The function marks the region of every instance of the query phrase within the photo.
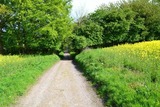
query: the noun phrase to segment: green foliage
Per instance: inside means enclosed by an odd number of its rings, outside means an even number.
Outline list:
[[[64,57],[64,52],[60,52],[59,55],[59,56],[62,60]]]
[[[72,44],[71,48],[73,48],[70,50],[73,50],[78,53],[80,52],[87,46],[87,42],[85,37],[83,36],[73,36],[71,42],[71,46]]]
[[[128,32],[130,29],[130,24],[133,19],[132,16],[133,16],[133,12],[132,11],[128,9],[124,10],[116,8],[111,10],[103,17],[103,18],[104,34],[103,32],[104,36],[104,43],[113,43],[115,44],[125,42],[124,40],[127,39]]]
[[[49,53],[58,52],[62,50],[62,42],[70,35],[72,31],[71,20],[69,16],[70,9],[71,7],[70,0],[48,0],[44,2],[43,0],[26,0],[28,1],[11,0],[9,1],[3,0],[0,3],[4,4],[9,7],[10,7],[13,12],[11,15],[10,19],[11,19],[8,23],[4,24],[6,25],[5,30],[7,31],[3,33],[3,39],[2,37],[3,43],[3,50],[7,53]]]
[[[80,24],[79,24],[75,27],[74,32],[75,34],[80,36],[81,35],[82,35],[86,38],[87,42],[87,46],[91,46],[98,45],[103,43],[102,35],[103,33],[102,34],[103,30],[103,26],[102,28],[98,23],[94,23],[93,21],[88,19],[89,20],[86,20]]]
[[[0,4],[0,10],[1,20],[3,19],[3,15],[9,14],[10,10],[7,6]],[[3,22],[1,22],[1,23],[2,23]]]
[[[18,97],[23,95],[29,87],[30,86],[36,81],[39,76],[43,74],[45,70],[46,70],[53,65],[53,63],[57,62],[59,59],[56,55],[40,56],[36,55],[38,56],[0,56],[0,106],[3,107],[9,106],[10,104],[15,102],[15,101]]]
[[[151,40],[155,40],[160,39],[160,6],[156,4],[158,3],[157,2],[153,2],[149,0],[132,0],[124,1],[124,0],[120,2],[119,3],[107,5],[103,5],[97,10],[95,12],[83,17],[80,21],[77,22],[74,31],[73,31],[75,35],[79,36],[80,35],[85,36],[88,42],[87,46],[93,46],[94,48],[94,45],[105,46],[115,45],[123,43],[133,43],[141,41]]]
[[[3,43],[2,39],[3,35],[2,36],[3,30],[3,29],[5,26],[5,24],[9,21],[7,20],[9,17],[9,13],[10,15],[11,11],[7,6],[0,4],[0,54],[4,53],[3,52]]]
[[[160,50],[160,41],[154,41],[152,42],[148,42],[140,43],[132,45],[122,45],[108,48],[92,50],[87,50],[76,56],[76,60],[83,70],[85,75],[88,79],[92,81],[94,86],[97,88],[98,93],[102,96],[104,100],[106,105],[110,107],[159,107],[160,105],[160,89],[159,91],[160,85],[160,78],[159,80],[160,74],[160,67],[159,65],[160,61],[159,56],[160,58],[159,48]]]
[[[136,25],[138,29],[136,30],[137,34],[141,35],[140,36],[140,41],[143,40],[148,40],[159,39],[159,30],[158,30],[160,27],[158,24],[160,23],[159,19],[160,15],[159,11],[160,9],[160,7],[157,5],[151,2],[148,1],[150,0],[134,0],[136,1],[131,1],[127,3],[123,3],[122,7],[120,8],[128,8],[128,7],[132,9],[135,13],[135,15],[134,20],[135,20],[133,24],[134,24],[134,26]],[[131,31],[135,32],[132,28]],[[131,32],[131,34],[135,34],[133,33]]]

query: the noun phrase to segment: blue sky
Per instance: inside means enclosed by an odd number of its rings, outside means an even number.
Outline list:
[[[71,17],[73,17],[75,19],[80,16],[86,14],[87,14],[94,11],[95,10],[101,5],[104,4],[114,3],[120,0],[72,0],[72,5],[73,5],[71,13]]]

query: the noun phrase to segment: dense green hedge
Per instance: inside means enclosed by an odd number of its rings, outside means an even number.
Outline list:
[[[15,101],[18,96],[22,96],[26,91],[29,86],[33,84],[41,74],[50,67],[56,62],[60,59],[55,55],[49,55],[47,56],[0,56],[0,107],[3,107],[8,106]]]

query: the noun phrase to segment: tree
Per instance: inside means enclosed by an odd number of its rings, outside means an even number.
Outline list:
[[[99,44],[103,46],[110,46],[119,44],[124,43],[133,43],[142,41],[160,39],[160,6],[156,4],[159,2],[152,2],[149,0],[130,0],[126,1],[124,0],[115,4],[105,5],[102,6],[93,13],[90,14],[84,17],[82,22],[81,20],[81,24],[77,24],[77,25],[74,30],[74,33],[79,36],[80,35],[85,36],[89,47],[97,44]]]
[[[80,53],[86,46],[87,48],[87,42],[85,37],[83,36],[74,36],[72,37],[71,46],[72,46],[71,49],[72,50],[78,53]]]
[[[151,0],[131,0],[128,2],[124,2],[126,3],[121,4],[121,8],[128,8],[133,9],[131,10],[135,12],[134,20],[134,24],[133,22],[131,26],[132,27],[129,34],[140,35],[139,41],[146,40],[151,40],[158,39],[159,37],[160,31],[159,33],[160,27],[160,7],[157,5],[151,2],[149,1]],[[137,32],[137,34],[134,34],[134,32]],[[139,30],[135,29],[138,28]],[[134,28],[135,27],[137,28]]]
[[[4,28],[8,20],[7,20],[9,16],[11,13],[10,9],[6,6],[1,4],[0,5],[0,54],[4,53],[3,52],[3,40],[2,42],[3,32],[6,30]]]
[[[71,20],[69,16],[70,8],[71,8],[70,1],[71,0],[18,0],[11,0],[6,2],[6,0],[2,0],[4,4],[11,8],[14,13],[12,20],[13,18],[13,20],[8,23],[4,39],[7,54],[8,53],[33,53],[37,52],[44,53],[50,53],[60,51],[62,48],[62,44],[65,39],[69,35],[71,34],[72,28],[71,24],[72,26]],[[8,41],[11,41],[10,44],[8,44]]]

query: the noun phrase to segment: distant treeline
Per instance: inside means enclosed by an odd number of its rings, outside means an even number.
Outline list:
[[[93,13],[90,14],[86,16],[81,17],[76,23],[74,29],[74,34],[76,35],[72,40],[72,49],[74,49],[77,51],[79,51],[85,47],[103,47],[115,45],[125,43],[133,43],[143,41],[157,40],[160,39],[160,3],[158,0],[154,1],[148,0],[130,0],[126,1],[121,1],[115,4],[105,5],[103,5]],[[78,46],[75,44],[79,44]]]

